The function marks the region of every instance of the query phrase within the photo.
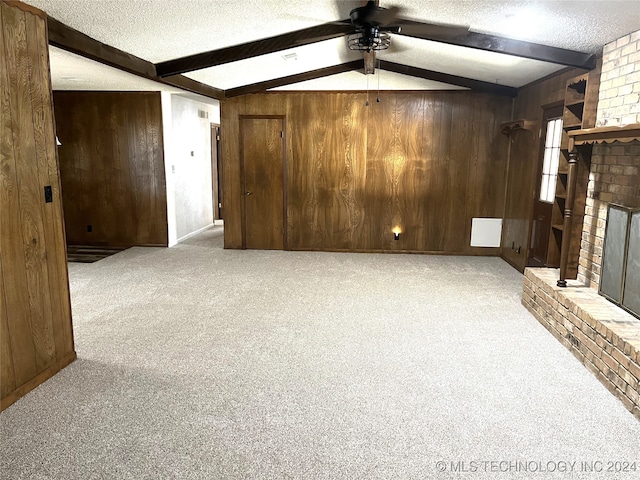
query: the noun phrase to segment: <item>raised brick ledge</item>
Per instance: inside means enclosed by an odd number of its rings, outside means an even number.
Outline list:
[[[566,288],[558,287],[556,283],[559,277],[559,270],[546,268],[527,268],[524,275],[522,304],[565,346],[640,420],[640,321],[631,315],[599,295],[597,291],[584,285],[577,281],[569,281]]]

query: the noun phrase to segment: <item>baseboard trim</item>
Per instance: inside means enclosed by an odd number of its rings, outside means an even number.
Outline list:
[[[212,223],[193,232],[176,240],[176,244],[177,244],[190,238],[204,231],[214,227],[215,225],[216,224]]]
[[[73,362],[77,357],[75,351],[64,357],[24,384],[20,386],[0,400],[0,411],[4,410],[13,404],[18,400],[43,383],[52,377],[61,370]]]

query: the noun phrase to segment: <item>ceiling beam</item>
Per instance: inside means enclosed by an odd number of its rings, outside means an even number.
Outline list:
[[[479,33],[464,31],[457,27],[424,23],[408,20],[403,20],[397,23],[401,26],[400,34],[416,38],[504,54],[573,67],[590,70],[594,69],[596,65],[596,55],[539,44]]]
[[[141,77],[196,93],[205,96],[218,99],[224,99],[224,91],[201,83],[180,75],[162,79],[157,76],[154,64],[111,46],[102,43],[66,25],[51,17],[47,17],[49,44],[109,66],[116,68]]]
[[[502,85],[468,78],[439,72],[408,66],[387,61],[381,60],[379,68],[384,70],[439,82],[468,88],[476,91],[512,97],[517,97],[517,88]]]
[[[227,98],[230,98],[247,94],[263,92],[269,89],[324,77],[363,68],[363,60],[357,60],[349,62],[302,73],[279,78],[226,90],[225,93]]]
[[[335,22],[320,25],[260,40],[193,55],[158,63],[155,66],[158,77],[165,77],[224,64],[314,43],[340,37],[353,31],[353,27],[350,23]]]

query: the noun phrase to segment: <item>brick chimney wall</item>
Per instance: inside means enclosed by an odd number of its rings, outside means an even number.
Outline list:
[[[578,270],[578,280],[588,286],[597,289],[599,285],[602,260],[602,251],[608,204],[613,203],[629,207],[640,208],[640,142],[634,141],[629,143],[596,144],[593,148],[582,236],[580,258]],[[640,31],[625,36],[605,46],[603,50],[603,63],[598,103],[596,127],[617,126],[640,123]]]
[[[604,46],[603,51],[603,60],[596,127],[611,126],[617,126],[640,123],[640,31],[636,31]]]

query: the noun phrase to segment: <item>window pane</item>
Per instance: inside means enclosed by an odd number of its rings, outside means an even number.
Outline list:
[[[562,117],[547,121],[545,143],[543,161],[542,175],[540,187],[540,200],[551,203],[554,201],[556,188],[558,165],[559,167],[560,147],[563,133],[562,126]]]
[[[558,148],[553,148],[551,151],[551,162],[550,169],[548,173],[553,175],[557,175],[559,161],[560,149]]]
[[[551,170],[551,159],[552,149],[548,148],[545,148],[544,157],[543,168],[542,173],[545,174],[549,174]]]
[[[549,188],[548,190],[549,194],[548,201],[551,202],[554,200],[556,190],[556,186],[557,176],[550,176],[549,179]]]
[[[540,196],[540,200],[543,201],[549,201],[547,200],[548,190],[548,178],[547,176],[543,174],[541,181]]]
[[[555,134],[553,142],[553,146],[559,148],[561,144],[562,136],[562,120],[563,119],[559,118],[555,120]]]
[[[549,148],[553,146],[553,141],[555,134],[555,127],[556,125],[554,120],[550,120],[552,121],[548,121],[547,126],[546,132],[545,147]]]

